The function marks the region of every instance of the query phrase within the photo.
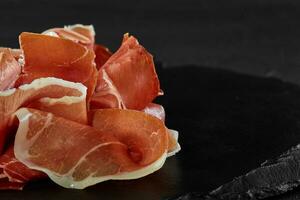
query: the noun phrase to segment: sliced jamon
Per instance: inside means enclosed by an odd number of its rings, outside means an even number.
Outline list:
[[[21,72],[21,67],[18,62],[17,62],[11,49],[5,48],[0,48],[0,91],[6,90],[14,87],[14,85],[19,76],[19,75]]]
[[[85,87],[79,83],[76,87],[76,84],[56,79],[51,80],[51,78],[48,78],[50,85],[46,87],[54,87],[47,92],[52,92],[54,91],[60,93],[61,97],[60,99],[45,97],[37,100],[31,99],[30,103],[24,105],[31,107],[55,113],[68,119],[77,121],[81,123],[86,123],[85,115],[86,117],[85,100]],[[39,172],[35,170],[30,169],[16,159],[13,152],[13,144],[11,144],[7,151],[2,155],[0,157],[0,189],[22,189],[25,184],[30,181],[46,177],[44,173]],[[37,84],[33,88],[43,87],[47,90],[45,85],[47,85],[46,81],[40,81],[39,84],[37,79],[36,81],[32,82]],[[59,84],[67,89],[59,88],[55,88],[57,84]],[[33,87],[29,85],[23,87],[23,89],[27,87]],[[81,92],[82,96],[78,96]]]
[[[86,87],[79,83],[75,83],[55,78],[41,78],[36,80],[35,80],[30,84],[23,85],[16,89],[12,89],[0,92],[0,151],[2,151],[3,147],[11,122],[11,116],[16,110],[22,106],[27,106],[36,108],[55,113],[60,116],[68,117],[68,118],[81,123],[87,123],[86,104]]]
[[[91,108],[124,108],[140,110],[145,108],[154,98],[160,94],[160,90],[159,81],[155,69],[152,55],[145,50],[138,42],[137,39],[132,36],[125,35],[121,46],[116,53],[111,56],[99,71],[97,87],[91,101]]]
[[[153,126],[154,127],[164,126],[163,122],[152,116],[139,111],[130,110],[112,109],[100,109],[94,111],[92,125],[94,127],[98,130],[104,132],[110,132],[116,137],[120,139],[123,143],[127,143],[128,147],[132,149],[131,153],[136,161],[146,164],[150,162],[144,159],[147,159],[154,160],[151,156],[154,149],[159,150],[162,152],[166,151],[168,147],[156,142],[162,136],[153,130]],[[165,131],[167,134],[167,130],[165,127]],[[156,146],[152,145],[155,144]]]
[[[63,28],[55,28],[49,29],[43,32],[43,34],[51,36],[58,37],[71,40],[72,41],[80,44],[94,50],[96,56],[95,58],[95,62],[98,70],[107,61],[112,54],[107,47],[104,46],[99,44],[94,44],[95,42],[95,34],[94,27],[91,25],[85,25],[77,24],[75,25],[66,26]]]
[[[171,156],[175,155],[176,153],[180,151],[181,148],[178,142],[178,131],[174,130],[168,129],[169,142],[168,149],[168,157]],[[163,107],[163,106],[153,103],[149,103],[142,111],[153,116],[154,116],[163,121],[165,121],[165,111]]]
[[[15,113],[20,122],[15,141],[14,151],[16,158],[30,168],[45,172],[54,182],[64,187],[81,189],[86,187],[106,180],[115,179],[130,179],[139,178],[149,174],[161,168],[167,156],[168,140],[167,131],[163,123],[158,119],[142,112],[127,110],[104,110],[95,112],[95,119],[101,121],[102,125],[95,128],[87,126],[55,116],[53,114],[31,109],[22,108]],[[112,126],[111,118],[117,123]],[[140,128],[132,128],[133,124]],[[129,124],[124,123],[124,118]]]
[[[94,90],[97,79],[97,70],[94,61],[95,56],[93,51],[88,49],[83,46],[66,39],[59,38],[46,35],[23,32],[20,36],[20,46],[24,53],[24,65],[23,70],[24,74],[18,79],[17,84],[18,86],[25,83],[29,83],[38,78],[45,77],[55,77],[70,81],[83,83],[88,89],[87,96],[88,100]]]
[[[46,174],[36,170],[30,169],[16,159],[14,155],[14,149],[12,144],[2,156],[1,154],[0,161],[0,190],[3,189],[7,189],[22,190],[25,184],[29,181],[37,180],[46,177]]]
[[[106,132],[111,131],[114,135],[120,139],[124,137],[124,141],[128,140],[128,133],[133,134],[133,133],[138,134],[140,129],[147,129],[151,130],[152,123],[153,115],[146,114],[142,112],[138,111],[131,110],[109,109],[99,109],[97,110],[93,110],[92,117],[93,118],[92,122],[92,126],[101,131]],[[179,151],[180,147],[178,143],[178,132],[174,130],[167,129],[168,143],[168,148],[167,148],[169,156],[173,155]],[[151,143],[145,139],[141,140],[134,140],[129,146],[133,147],[139,143],[138,145],[144,145],[146,146]],[[146,152],[134,152],[134,156],[138,159],[142,155]],[[147,141],[145,144],[141,144],[140,141]],[[151,147],[144,148],[146,149],[149,148],[151,149]],[[158,148],[153,146],[152,148]]]
[[[91,49],[92,49],[94,44],[95,38],[94,40],[95,34],[94,27],[91,25],[85,25],[78,24],[74,25],[66,26],[63,28],[55,28],[49,29],[43,32],[43,34],[49,35],[71,40],[75,42],[83,45]]]

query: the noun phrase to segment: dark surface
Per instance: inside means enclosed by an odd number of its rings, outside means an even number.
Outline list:
[[[292,190],[300,185],[300,145],[295,146],[275,159],[271,159],[261,164],[259,168],[252,170],[246,174],[236,178],[230,182],[223,185],[215,190],[211,192],[202,199],[205,200],[214,200],[219,199],[230,200],[228,199],[236,200],[240,200],[261,199],[274,196],[280,195]]]
[[[300,103],[300,87],[271,78],[259,78],[245,75],[241,75],[226,71],[192,66],[183,66],[178,68],[159,69],[162,85],[166,95],[158,100],[166,107],[167,117],[167,125],[172,128],[176,128],[180,133],[180,142],[183,150],[175,156],[167,160],[166,165],[159,171],[142,179],[131,181],[108,181],[80,191],[64,189],[47,181],[32,183],[21,192],[11,191],[1,191],[1,198],[6,199],[77,199],[128,199],[132,200],[137,199],[153,200],[158,199],[174,198],[181,194],[193,191],[203,194],[229,181],[234,177],[245,173],[258,166],[265,160],[280,154],[300,142]]]

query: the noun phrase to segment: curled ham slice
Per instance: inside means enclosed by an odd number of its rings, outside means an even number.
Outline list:
[[[97,77],[97,70],[94,61],[95,56],[93,51],[88,49],[83,46],[66,39],[59,38],[46,35],[23,32],[20,36],[20,46],[24,53],[24,58],[23,75],[17,80],[17,86],[29,83],[38,78],[45,77],[54,77],[63,79],[69,81],[82,83],[88,88],[87,97],[88,101],[92,94],[96,85]]]
[[[154,98],[160,94],[160,87],[158,78],[156,73],[152,56],[138,43],[137,39],[132,36],[125,35],[121,46],[116,53],[113,54],[100,69],[99,72],[96,89],[91,101],[91,108],[124,108],[140,110],[145,108]]]
[[[95,112],[94,117],[105,126],[99,126],[95,123],[95,128],[87,126],[55,116],[53,114],[31,109],[22,108],[15,113],[19,120],[19,126],[15,140],[14,151],[16,158],[30,168],[45,172],[52,180],[63,187],[81,189],[86,187],[107,180],[114,179],[131,179],[143,177],[161,168],[167,156],[168,140],[167,130],[162,122],[158,119],[142,112],[130,110],[101,110]]]
[[[108,59],[112,54],[107,47],[98,44],[94,44],[95,40],[95,34],[94,27],[91,25],[87,25],[75,24],[77,25],[66,26],[63,28],[55,28],[49,29],[41,33],[47,35],[51,36],[58,37],[70,40],[76,43],[78,43],[89,48],[89,49],[93,49],[96,56],[95,61],[97,68],[98,69],[103,66],[103,65]]]
[[[3,97],[2,102],[10,101],[13,99],[17,100],[14,103],[16,104],[8,114],[14,112],[13,110],[23,105],[51,112],[68,119],[76,121],[80,123],[86,123],[86,102],[85,104],[86,89],[82,84],[70,82],[54,78],[42,78],[34,81],[29,85],[25,85],[16,90],[12,90],[11,98]],[[22,189],[26,182],[37,179],[44,178],[46,174],[30,169],[16,159],[13,152],[13,144],[8,149],[0,158],[0,189]]]
[[[67,116],[73,119],[71,120],[77,121],[83,123],[87,123],[86,104],[86,87],[79,83],[74,83],[55,78],[39,78],[41,79],[34,80],[31,84],[23,85],[16,89],[12,89],[1,92],[0,93],[0,151],[2,151],[9,129],[11,125],[11,115],[19,108],[23,106],[28,106],[47,111],[50,111],[60,116]]]
[[[77,25],[66,26],[63,28],[55,28],[49,29],[43,32],[43,34],[47,35],[54,36],[66,39],[71,40],[75,42],[83,45],[91,49],[93,48],[94,42],[95,33],[94,28],[92,25],[88,25],[76,24]]]
[[[171,156],[175,155],[176,153],[180,151],[181,148],[178,142],[178,131],[169,129],[168,130],[169,143],[168,152],[168,157]],[[155,117],[163,121],[165,121],[165,111],[163,107],[163,106],[153,103],[149,103],[142,111]]]
[[[0,91],[6,90],[12,88],[14,88],[13,87],[21,72],[21,67],[15,58],[12,50],[8,48],[0,48]]]

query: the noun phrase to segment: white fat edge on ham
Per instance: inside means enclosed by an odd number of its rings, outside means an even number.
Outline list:
[[[47,30],[42,33],[42,34],[54,37],[59,37],[57,33],[51,30]]]
[[[96,35],[94,27],[91,23],[91,25],[75,24],[73,25],[65,25],[64,28],[67,29],[71,30],[78,27],[84,28],[89,30],[92,34],[94,36]]]
[[[181,149],[181,147],[179,143],[178,142],[178,135],[179,137],[178,131],[170,129],[168,129],[168,131],[176,141],[176,148],[172,150],[173,151],[167,153],[167,157],[170,157],[174,155],[180,151]]]
[[[49,78],[40,78],[35,80],[31,83],[29,84],[25,84],[19,87],[19,89],[24,90],[28,90],[33,89],[38,90],[45,87],[53,85],[55,85],[70,88],[78,90],[81,94],[80,96],[64,96],[60,98],[53,98],[45,97],[40,99],[41,102],[45,103],[49,103],[50,105],[58,103],[70,104],[77,103],[84,100],[86,97],[87,88],[82,84],[80,83],[76,83],[52,77],[47,77]],[[12,94],[14,93],[12,92],[7,92]]]
[[[140,178],[148,175],[158,170],[162,167],[166,160],[167,156],[167,152],[163,153],[161,157],[154,162],[143,168],[130,172],[124,172],[113,175],[98,177],[93,177],[93,174],[86,178],[80,181],[74,181],[72,175],[76,167],[80,164],[81,160],[84,160],[86,156],[94,150],[101,147],[107,145],[114,144],[117,142],[113,142],[100,144],[91,149],[88,153],[81,158],[77,163],[68,173],[64,174],[58,174],[46,168],[41,167],[29,161],[30,156],[28,152],[29,148],[35,141],[38,137],[42,130],[38,133],[32,138],[28,142],[26,138],[29,127],[29,121],[32,114],[29,110],[25,108],[21,108],[15,113],[19,120],[19,126],[16,135],[15,139],[14,152],[17,159],[28,167],[46,173],[49,177],[52,180],[59,185],[66,188],[83,189],[89,186],[94,185],[101,182],[109,180],[127,180]],[[48,126],[52,119],[49,117],[43,129]],[[121,142],[120,145],[124,145]]]
[[[16,89],[14,88],[12,89],[10,89],[3,91],[0,92],[0,96],[10,96],[15,93]]]

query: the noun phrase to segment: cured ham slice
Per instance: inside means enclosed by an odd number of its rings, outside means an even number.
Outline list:
[[[5,140],[7,136],[11,121],[11,116],[16,110],[22,106],[27,106],[52,112],[60,116],[66,117],[66,115],[73,120],[82,123],[87,123],[86,104],[86,87],[79,83],[74,83],[55,78],[41,78],[36,80],[35,80],[30,84],[21,86],[17,89],[12,89],[0,92],[0,151],[2,151]]]
[[[144,155],[152,155],[153,149],[161,149],[161,152],[167,151],[168,147],[155,142],[161,135],[153,130],[153,127],[164,127],[164,123],[156,118],[142,112],[132,110],[110,109],[100,109],[94,111],[93,118],[92,126],[98,130],[104,132],[109,132],[132,148],[133,150],[136,149],[137,151],[132,152],[132,156],[138,161],[142,160]],[[146,158],[153,160],[150,156],[144,156]],[[144,165],[150,162],[143,160]],[[167,130],[165,127],[165,134],[167,137]],[[141,150],[140,146],[144,146]],[[158,146],[154,146],[153,143],[157,145]]]
[[[86,89],[83,85],[69,82],[53,78],[45,78],[36,80],[29,85],[25,85],[17,90],[24,90],[21,92],[15,92],[14,97],[18,97],[21,102],[31,102],[29,103],[24,103],[24,105],[55,113],[68,119],[77,121],[81,123],[86,123],[86,112],[85,101]],[[0,189],[22,189],[26,182],[46,177],[44,173],[39,172],[35,170],[30,169],[16,159],[13,152],[13,144],[11,144],[7,151],[0,157]],[[25,94],[32,97],[26,99]]]
[[[66,39],[63,39],[46,35],[23,32],[20,36],[20,46],[24,53],[24,65],[23,70],[24,74],[18,79],[17,84],[18,86],[26,83],[29,83],[38,78],[45,77],[55,77],[70,81],[83,83],[88,88],[87,99],[92,95],[97,81],[97,70],[94,61],[95,56],[93,51],[88,49],[83,46]]]
[[[124,108],[140,110],[145,108],[154,98],[160,94],[160,87],[158,78],[156,73],[152,56],[138,43],[137,39],[132,36],[125,35],[121,46],[116,53],[114,53],[100,69],[96,89],[91,101],[91,108]]]
[[[99,44],[94,44],[95,40],[95,34],[94,27],[91,25],[87,25],[75,24],[77,25],[66,26],[63,28],[54,28],[47,30],[42,33],[43,34],[51,36],[58,37],[65,39],[67,39],[80,44],[94,50],[96,56],[95,58],[95,62],[98,70],[105,63],[112,54],[107,47],[104,46]]]
[[[29,181],[37,180],[43,178],[47,177],[46,174],[42,173],[42,172],[30,169],[16,159],[14,155],[14,149],[12,144],[8,149],[0,158],[0,190],[3,189],[7,189],[22,190],[25,184]]]
[[[16,115],[19,120],[19,127],[16,134],[14,150],[17,159],[30,168],[45,172],[54,182],[64,187],[81,189],[86,187],[106,180],[115,179],[130,179],[139,178],[149,174],[159,169],[163,164],[167,156],[166,151],[168,147],[168,141],[167,130],[162,122],[156,118],[138,111],[126,110],[103,110],[94,112],[94,116],[97,121],[95,128],[87,126],[55,116],[53,114],[31,109],[22,108],[17,111]],[[98,122],[102,122],[103,126],[100,126]]]
[[[178,142],[178,132],[175,130],[168,129],[169,144],[168,147],[168,157],[175,155],[176,153],[180,151],[181,148]],[[162,105],[151,103],[147,105],[147,107],[142,110],[144,112],[153,116],[154,116],[163,121],[165,121],[165,111]]]
[[[21,72],[21,68],[19,64],[16,60],[11,50],[7,48],[0,48],[0,91],[6,90],[11,88],[13,87]]]
[[[44,31],[43,34],[49,35],[71,40],[74,42],[81,44],[91,49],[93,49],[95,33],[94,28],[92,25],[87,25],[75,24],[77,25],[66,26],[63,28],[54,28]]]

